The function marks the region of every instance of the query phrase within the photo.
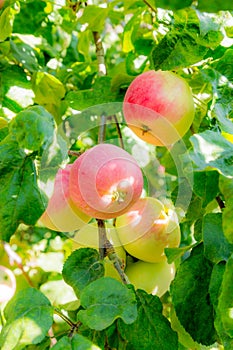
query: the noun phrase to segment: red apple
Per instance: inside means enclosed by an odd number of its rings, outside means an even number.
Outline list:
[[[168,71],[155,71],[151,70],[143,73],[135,78],[128,88],[124,99],[123,108],[125,119],[128,125],[135,133],[140,138],[147,142],[158,146],[171,145],[182,137],[188,130],[193,122],[194,114],[194,103],[190,87],[184,79],[176,74]]]
[[[141,170],[133,157],[127,152],[121,148],[110,144],[99,144],[88,150],[79,157],[73,164],[70,175],[70,192],[73,202],[86,214],[95,218],[104,219],[114,218],[126,212],[140,197],[143,186],[143,178]]]
[[[146,197],[138,200],[131,208],[128,212],[116,219],[116,227],[121,242],[127,252],[133,256],[141,260],[154,263],[166,260],[164,249],[170,247],[178,247],[180,243],[180,230],[176,214],[171,210],[166,211],[164,205],[157,199],[150,197]]]
[[[5,0],[0,0],[0,9],[3,8]]]
[[[72,201],[70,197],[69,188],[69,178],[72,165],[68,164],[64,169],[59,169],[56,175],[54,185],[54,190],[52,196],[49,200],[46,210],[41,217],[39,221],[41,223],[45,226],[53,230],[64,232],[74,231],[79,229],[88,222],[91,218],[82,212]]]
[[[150,263],[142,261],[138,261],[127,266],[125,272],[131,284],[133,284],[136,289],[141,289],[145,290],[149,294],[156,295],[160,297],[169,289],[170,284],[173,279],[175,275],[175,268],[174,264],[168,264],[166,260],[159,263]]]

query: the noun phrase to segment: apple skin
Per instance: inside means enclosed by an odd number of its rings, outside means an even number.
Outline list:
[[[109,144],[98,144],[81,155],[73,164],[70,175],[70,192],[73,202],[84,212],[91,217],[101,219],[109,219],[114,218],[126,212],[139,198],[141,194],[143,186],[143,178],[141,170],[136,161],[128,152],[117,146]]]
[[[8,301],[12,298],[15,293],[16,289],[16,279],[14,274],[11,270],[6,267],[2,265],[0,265],[0,304]]]
[[[2,9],[4,5],[5,0],[0,0],[0,9]]]
[[[175,266],[173,263],[168,265],[167,261],[163,261],[159,263],[149,263],[140,260],[127,266],[125,272],[131,284],[133,284],[136,289],[141,289],[145,290],[149,294],[156,295],[160,297],[168,290],[171,282],[174,278],[175,274]]]
[[[126,93],[123,104],[123,110],[126,122],[135,134],[144,141],[157,146],[167,146],[172,144],[181,139],[188,130],[193,122],[195,110],[191,89],[185,80],[176,74],[169,71],[156,71],[150,70],[136,77],[129,86]]]
[[[81,211],[72,201],[70,197],[69,188],[69,180],[72,164],[68,164],[64,169],[59,169],[56,175],[54,185],[54,190],[52,195],[49,200],[48,205],[45,211],[42,215],[39,221],[43,226],[47,227],[52,230],[63,232],[67,232],[77,230],[90,221],[91,218]]]
[[[87,247],[94,248],[98,250],[99,242],[98,227],[96,223],[91,223],[84,226],[77,232],[72,240],[72,250]],[[122,267],[124,269],[126,265],[126,252],[122,246],[119,240],[115,227],[109,223],[105,224],[106,230],[106,234],[108,239],[114,247],[117,255],[120,258]],[[112,277],[120,281],[122,281],[118,273],[109,258],[105,256],[104,260],[105,276]]]
[[[126,251],[131,255],[141,260],[148,262],[155,263],[166,260],[164,248],[173,247],[178,247],[180,243],[180,237],[181,237],[179,224],[175,212],[170,210],[166,214],[164,205],[157,199],[149,197],[139,199],[137,203],[135,203],[127,213],[121,216],[116,219],[116,227],[119,238]]]

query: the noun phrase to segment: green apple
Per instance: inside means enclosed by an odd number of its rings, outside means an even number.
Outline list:
[[[149,294],[156,295],[160,297],[169,289],[170,284],[173,279],[175,275],[175,268],[174,264],[168,264],[166,260],[159,263],[150,263],[138,260],[137,262],[127,265],[125,272],[131,284],[133,284],[136,289],[141,289],[145,290]]]
[[[116,226],[118,235],[121,242],[127,252],[138,259],[148,262],[158,262],[166,260],[164,249],[171,247],[178,247],[180,243],[180,229],[177,216],[173,210],[166,210],[161,201],[151,197],[145,197],[147,198],[142,198],[137,201],[126,214],[119,216],[116,220]]]

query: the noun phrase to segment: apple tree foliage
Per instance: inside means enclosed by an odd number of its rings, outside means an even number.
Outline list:
[[[13,271],[17,282],[16,293],[8,303],[1,305],[0,348],[4,350],[21,349],[127,349],[138,350],[233,349],[233,122],[233,0],[216,1],[166,0],[111,1],[87,0],[6,0],[1,2],[0,17],[0,236],[1,242],[0,263]],[[53,232],[37,223],[47,204],[47,188],[61,165],[76,158],[68,150],[81,152],[97,144],[102,115],[108,116],[105,140],[110,143],[117,142],[119,134],[116,125],[120,127],[125,149],[137,159],[145,178],[145,193],[175,206],[181,229],[181,243],[179,248],[166,249],[167,261],[176,265],[176,274],[169,291],[160,298],[148,294],[104,275],[104,265],[96,249],[85,248],[72,252],[72,233]],[[192,89],[195,103],[195,119],[188,133],[171,148],[148,146],[136,138],[125,125],[122,113],[122,102],[127,88],[134,78],[147,69],[174,71],[186,80]]]

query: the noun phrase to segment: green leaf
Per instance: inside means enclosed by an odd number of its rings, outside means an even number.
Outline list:
[[[41,147],[43,148],[47,147],[52,140],[54,136],[55,125],[54,120],[51,114],[46,111],[42,106],[33,106],[23,111],[19,112],[10,124],[10,131],[17,141],[20,147],[33,151],[38,151]]]
[[[98,346],[92,343],[91,341],[79,334],[75,334],[72,338],[67,336],[62,337],[53,347],[54,350],[100,350],[102,349],[98,347]]]
[[[5,40],[10,36],[12,31],[13,17],[13,12],[11,8],[11,7],[7,6],[0,15],[0,42],[4,41]]]
[[[218,263],[225,260],[226,262],[233,251],[233,245],[229,243],[224,235],[222,227],[222,213],[211,213],[204,216],[203,221],[203,236],[205,256],[214,263]]]
[[[219,298],[221,291],[221,286],[225,270],[226,262],[224,261],[223,263],[223,261],[219,263],[215,265],[214,265],[211,276],[209,288],[210,298],[212,303],[215,310],[216,312],[218,306]]]
[[[106,18],[108,14],[108,9],[106,8],[100,7],[93,5],[89,5],[85,7],[83,14],[80,18],[79,21],[81,24],[88,24],[88,29],[98,32],[103,30]]]
[[[100,260],[98,250],[91,248],[80,248],[72,253],[68,258],[64,264],[62,273],[65,281],[68,284],[73,288],[77,296],[79,296],[81,291],[89,284],[99,278],[104,276],[104,268],[103,264]]]
[[[32,87],[35,94],[35,102],[42,105],[51,104],[57,105],[58,101],[64,97],[66,91],[61,81],[52,75],[46,72],[36,72],[33,77],[32,82]]]
[[[6,138],[0,144],[0,195],[1,199],[0,204],[0,225],[1,239],[8,241],[19,225],[22,222],[28,225],[34,225],[44,211],[44,207],[41,195],[36,182],[36,171],[33,159],[25,154],[18,146],[18,144]]]
[[[29,45],[21,41],[19,38],[15,37],[14,40],[10,40],[10,42],[11,52],[14,58],[25,68],[29,71],[32,72],[38,71],[40,67],[36,56],[36,51]]]
[[[91,283],[87,287],[82,290],[80,297],[81,305],[86,310],[80,310],[77,315],[78,319],[85,325],[92,329],[98,330],[102,330],[110,326],[117,318],[121,318],[126,324],[130,324],[134,322],[137,316],[137,306],[134,292],[118,281],[110,277],[103,277]]]
[[[95,82],[92,88],[88,90],[81,90],[73,92],[69,92],[66,97],[66,100],[71,108],[78,110],[83,110],[89,107],[101,104],[112,102],[116,102],[120,99],[116,97],[118,96],[116,91],[112,91],[111,86],[111,78],[103,76],[104,77],[98,77]]]
[[[222,174],[229,177],[233,177],[233,144],[228,141],[218,132],[207,130],[202,133],[191,136],[190,140],[193,145],[193,151],[190,152],[190,156],[196,166],[198,170],[212,169],[216,169]]]
[[[18,292],[7,305],[4,310],[4,314],[6,321],[6,323],[3,328],[0,337],[0,342],[1,350],[8,350],[12,349],[16,350],[23,349],[28,344],[38,344],[44,339],[53,322],[53,309],[48,299],[39,291],[33,288],[27,288]]]
[[[212,263],[206,259],[203,253],[203,246],[199,245],[192,250],[191,254],[179,267],[177,271],[176,276],[172,283],[170,288],[173,304],[178,318],[181,324],[194,340],[204,345],[212,345],[216,339],[216,336],[214,326],[213,307],[210,302],[209,293],[209,286],[212,270]]]
[[[177,248],[165,248],[165,253],[167,257],[167,260],[169,264],[176,260],[180,258],[187,252],[195,246],[196,245],[188,245],[190,246],[186,246]]]
[[[184,8],[190,6],[192,4],[192,0],[183,0],[185,1],[179,0],[156,0],[155,2],[157,7],[163,8],[165,9],[176,10]]]
[[[226,77],[230,81],[232,81],[233,77],[232,60],[233,62],[233,49],[227,49],[224,54],[219,61],[216,67],[217,71],[219,72]]]
[[[223,229],[224,233],[229,242],[233,244],[233,229],[232,222],[233,202],[233,181],[232,179],[221,176],[219,182],[219,187],[225,199],[225,207],[223,210],[223,218],[222,216],[223,223],[222,221]]]
[[[233,278],[233,256],[231,256],[227,262],[224,273],[223,278],[222,284],[221,293],[219,297],[218,310],[222,323],[224,329],[227,334],[230,338],[233,338],[233,314],[232,316],[233,310],[233,282],[232,284]]]
[[[139,350],[143,349],[146,350],[168,350],[172,349],[174,350],[178,349],[178,340],[176,332],[173,331],[169,322],[162,314],[162,304],[160,300],[157,296],[153,296],[148,294],[142,290],[137,290],[136,292],[138,311],[138,315],[136,321],[131,324],[126,324],[119,320],[118,324],[118,328],[120,332],[121,337],[127,341],[130,345],[130,349]],[[169,339],[169,342],[166,342],[165,339]]]
[[[194,193],[202,199],[202,203],[203,207],[206,207],[208,203],[212,201],[217,195],[219,192],[218,185],[219,177],[219,173],[216,171],[208,171],[206,172],[194,172],[194,182],[193,189]]]
[[[215,12],[222,11],[233,10],[233,4],[231,0],[227,0],[223,1],[219,0],[211,0],[207,1],[203,0],[198,0],[198,8],[200,11],[207,12]]]

